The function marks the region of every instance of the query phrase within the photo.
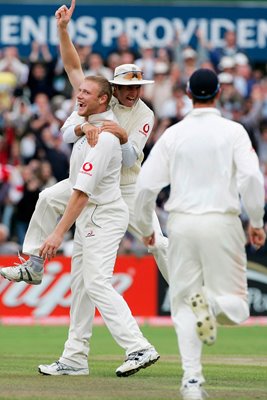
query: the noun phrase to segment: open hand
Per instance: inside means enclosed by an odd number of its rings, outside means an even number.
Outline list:
[[[45,241],[41,247],[39,251],[39,256],[43,258],[44,260],[46,259],[50,260],[54,257],[55,257],[57,251],[63,240],[63,237],[53,232],[52,234],[48,236],[48,237]]]

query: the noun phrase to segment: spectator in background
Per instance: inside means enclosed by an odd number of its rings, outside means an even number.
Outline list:
[[[21,166],[3,165],[0,164],[0,180],[1,184],[0,189],[1,218],[1,220],[6,226],[13,235],[12,227],[13,228],[13,219],[14,212],[16,205],[20,200],[22,196],[24,183],[23,178],[21,172]]]
[[[253,79],[251,67],[248,59],[245,55],[241,53],[237,53],[234,57],[227,56],[223,56],[218,66],[221,73],[225,73],[230,74],[233,78],[233,85],[243,98],[247,98],[250,94],[253,86],[256,81],[254,77]]]
[[[23,97],[15,97],[11,109],[6,113],[6,117],[10,122],[10,123],[16,130],[16,136],[19,138],[23,136],[25,132],[32,114],[31,105],[30,100],[25,96],[21,96]]]
[[[28,79],[27,86],[30,91],[30,101],[33,102],[35,98],[38,93],[46,93],[50,100],[56,93],[54,83],[56,63],[57,63],[57,59],[52,57],[48,47],[46,44],[41,44],[35,41],[32,44],[32,48],[31,52],[29,56],[30,66],[29,75]]]
[[[75,47],[80,58],[82,67],[84,70],[88,70],[89,68],[89,57],[92,52],[92,47],[88,45],[84,46],[77,43],[75,43]]]
[[[30,131],[25,133],[20,142],[20,153],[22,160],[22,164],[25,165],[29,163],[32,159],[37,156],[37,144],[36,135]]]
[[[266,76],[261,79],[260,85],[262,89],[263,99],[263,117],[266,118],[267,118],[267,78]]]
[[[173,61],[170,65],[170,79],[172,83],[173,86],[182,86],[186,87],[186,86],[183,82],[183,78],[182,73],[178,64],[174,62]]]
[[[2,115],[3,121],[3,126],[1,131],[0,129],[0,162],[4,164],[16,162],[15,160],[12,160],[13,156],[12,151],[12,147],[14,143],[16,140],[16,133],[15,128],[11,122],[9,118],[9,113],[5,110]]]
[[[60,95],[64,97],[65,99],[73,97],[72,96],[73,90],[70,84],[63,66],[62,60],[59,53],[59,49],[57,49],[58,51],[55,60],[54,72],[53,81],[53,86],[55,93]]]
[[[107,67],[114,73],[116,67],[117,67],[121,64],[120,59],[121,61],[121,58],[119,54],[115,52],[113,52],[109,54],[106,61],[107,63]]]
[[[195,50],[192,46],[187,45],[183,45],[180,37],[182,37],[182,33],[177,31],[176,33],[176,37],[172,46],[172,57],[174,62],[177,63],[181,71],[182,75],[183,82],[182,83],[186,85],[187,82],[192,73],[204,63],[210,60],[207,45],[204,41],[202,33],[200,29],[195,32],[195,36],[197,40],[197,46]]]
[[[253,86],[253,88],[251,92],[251,96],[245,100],[243,104],[233,108],[232,113],[232,119],[237,122],[241,123],[247,131],[248,133],[254,149],[258,152],[257,136],[258,128],[261,120],[263,108],[263,98],[261,88],[259,84]]]
[[[51,109],[51,105],[50,104],[48,95],[45,93],[38,93],[35,98],[32,108],[33,113],[28,125],[28,129],[35,134],[38,147],[43,147],[42,134],[43,129],[49,127],[55,131],[53,132],[58,132],[59,125],[57,120]]]
[[[135,60],[135,54],[129,50],[127,50],[125,51],[120,54],[120,58],[121,64],[133,64]]]
[[[192,109],[192,103],[190,99],[186,96],[185,87],[181,85],[176,85],[172,87],[172,94],[170,98],[165,101],[162,107],[162,117],[165,118],[171,118],[173,121],[173,123],[175,119],[177,123],[179,121]]]
[[[157,60],[154,48],[150,45],[148,44],[144,46],[139,50],[140,54],[140,58],[135,59],[135,64],[138,65],[143,72],[144,79],[151,80],[154,78],[154,67]]]
[[[15,222],[17,236],[19,245],[22,246],[24,239],[25,234],[27,230],[30,220],[35,208],[35,205],[38,199],[41,188],[41,183],[40,181],[32,169],[28,166],[24,166],[22,170],[22,174],[24,181],[23,193],[21,198],[17,204],[16,209],[15,216],[16,224]]]
[[[26,84],[28,78],[29,68],[26,64],[21,61],[17,47],[13,46],[8,47],[4,48],[3,52],[3,56],[1,60],[0,61],[0,71],[3,72],[8,72],[14,74],[14,75],[16,79],[16,85],[18,88],[22,88],[24,84]]]
[[[21,246],[17,243],[13,241],[9,241],[9,230],[7,226],[2,223],[0,223],[0,255],[4,255],[6,254],[8,255],[13,254],[17,254],[20,252],[21,248]]]
[[[259,131],[257,136],[258,152],[259,160],[260,162],[265,175],[267,175],[267,118],[263,118],[260,122],[259,127]]]
[[[256,82],[255,78],[253,77],[251,65],[250,65],[248,57],[244,54],[242,53],[238,53],[234,56],[235,68],[235,76],[234,80],[235,86],[239,92],[244,98],[248,98],[250,96],[253,86]]]
[[[172,61],[172,54],[170,50],[166,47],[159,47],[156,51],[156,56],[157,62],[167,63],[165,64],[170,65]]]
[[[0,216],[2,221],[2,217],[4,210],[5,204],[7,200],[9,188],[10,186],[9,182],[11,170],[12,167],[8,165],[0,163]],[[0,145],[1,143],[1,136],[0,138]]]
[[[237,45],[236,36],[236,32],[233,30],[226,30],[224,34],[223,42],[224,42],[222,46],[219,48],[213,48],[209,43],[210,51],[209,53],[210,59],[215,69],[218,71],[222,58],[225,56],[232,58],[233,57],[238,53],[244,53],[242,49]]]
[[[17,84],[17,79],[14,73],[10,71],[3,71],[1,72],[0,73],[0,110],[1,114],[0,121],[0,127],[3,127],[4,123],[4,119],[3,117],[6,111],[10,110],[9,109],[12,105],[12,96]]]
[[[121,60],[121,63],[133,63],[135,59],[139,56],[136,51],[132,46],[130,42],[129,38],[126,32],[122,32],[118,37],[116,41],[116,43],[114,47],[111,51],[111,52],[115,52],[119,54],[121,56],[125,53],[130,53],[132,58],[130,59],[133,61],[126,62],[125,60]]]
[[[69,176],[69,155],[71,154],[65,152],[66,147],[64,143],[61,135],[59,131],[54,133],[50,126],[43,129],[41,138],[43,145],[38,151],[38,155],[40,160],[47,160],[51,165],[53,175],[56,179],[58,181],[65,179]]]
[[[53,174],[53,170],[52,169],[51,164],[49,161],[43,160],[40,164],[40,174],[41,186],[41,190],[43,190],[47,188],[52,186],[57,183],[57,180]]]
[[[85,70],[85,75],[99,75],[104,77],[109,80],[112,79],[113,75],[112,70],[109,68],[104,66],[104,62],[102,57],[99,53],[93,52],[89,55],[88,62],[89,70]]]
[[[169,65],[166,63],[160,61],[155,63],[154,70],[154,85],[148,85],[144,88],[143,95],[145,100],[150,102],[154,111],[160,119],[162,116],[162,112],[163,106],[166,100],[170,99],[172,92],[172,83],[169,76]]]
[[[192,47],[188,46],[182,50],[180,61],[178,58],[178,64],[182,71],[183,81],[184,83],[188,81],[189,76],[197,69],[198,62],[197,64],[197,53]]]
[[[233,109],[236,107],[242,108],[244,100],[240,93],[237,90],[234,85],[234,76],[229,72],[221,72],[218,76],[219,81],[221,86],[221,95],[218,101],[218,105],[223,116],[231,119],[233,116]]]

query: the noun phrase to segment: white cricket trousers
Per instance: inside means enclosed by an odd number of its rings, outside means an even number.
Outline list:
[[[196,334],[196,318],[188,303],[188,297],[203,290],[216,316],[218,323],[239,324],[248,318],[249,314],[246,269],[245,237],[240,219],[236,215],[214,213],[202,215],[182,214],[170,213],[168,223],[169,249],[169,272],[171,312],[177,335],[179,348],[184,372],[184,378],[198,376],[203,379],[201,361],[202,343]]]
[[[46,189],[41,192],[35,207],[35,210],[31,218],[30,223],[25,236],[22,250],[24,254],[39,256],[39,250],[44,241],[53,231],[59,219],[63,214],[71,194],[71,187],[69,179],[65,179]]]
[[[112,286],[112,279],[114,266],[119,245],[128,225],[128,209],[123,199],[108,204],[96,206],[89,204],[77,220],[74,241],[74,251],[72,261],[72,281],[71,285],[72,297],[69,333],[62,356],[59,361],[75,367],[88,367],[89,340],[92,335],[92,327],[96,306],[110,332],[117,343],[125,350],[127,355],[134,351],[151,347],[150,343],[144,338],[125,300]]]
[[[58,220],[63,214],[70,196],[71,196],[71,187],[69,179],[66,179],[41,192],[38,200],[27,231],[25,237],[23,245],[23,254],[39,256],[39,250],[44,241],[54,229]],[[156,237],[156,242],[155,246],[150,246],[149,250],[154,256],[159,269],[164,278],[168,282],[167,270],[168,268],[168,257],[167,253],[168,249],[168,239],[163,236],[156,213],[154,213],[154,217],[153,224]],[[126,186],[121,186],[122,196],[128,207],[129,211],[129,221],[128,230],[134,237],[141,241],[142,241],[142,235],[136,224],[136,221],[134,212],[135,190],[135,185],[124,185]]]
[[[155,211],[153,214],[153,227],[155,234],[155,246],[149,246],[148,251],[153,254],[158,267],[164,279],[168,282],[168,239],[163,235],[158,218]],[[129,225],[127,229],[135,238],[142,242],[143,236],[136,223],[136,219],[134,211],[135,201],[135,183],[130,185],[121,185],[122,196],[128,207],[129,211]]]

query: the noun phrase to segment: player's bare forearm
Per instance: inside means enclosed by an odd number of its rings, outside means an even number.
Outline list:
[[[71,39],[69,35],[67,27],[70,20],[74,11],[75,5],[75,0],[72,0],[71,6],[69,9],[64,5],[57,10],[55,14],[57,20],[57,24],[60,44],[60,52],[65,70],[74,89],[77,90],[80,84],[84,78],[84,75],[82,70],[80,61],[79,56]]]

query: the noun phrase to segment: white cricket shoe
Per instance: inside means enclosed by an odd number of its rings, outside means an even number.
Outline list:
[[[44,268],[43,270],[37,272],[32,269],[33,264],[32,262],[29,258],[27,261],[22,257],[19,254],[19,258],[21,262],[21,264],[15,264],[15,266],[8,267],[2,268],[0,270],[0,275],[9,280],[12,281],[18,282],[23,281],[29,284],[36,285],[40,284],[42,281],[43,274],[44,272]]]
[[[149,367],[151,365],[155,363],[160,357],[160,356],[157,352],[154,347],[151,347],[151,348],[140,350],[132,353],[128,355],[127,359],[125,361],[121,366],[116,369],[116,375],[119,377],[126,377],[133,374],[137,373],[140,369]]]
[[[61,361],[57,361],[49,365],[39,365],[38,370],[41,374],[46,375],[60,376],[61,375],[71,375],[75,376],[80,375],[89,375],[89,369],[87,368],[76,368],[65,364],[60,362]]]
[[[197,329],[197,333],[200,339],[204,344],[211,345],[215,343],[217,334],[217,328],[216,319],[212,312],[210,307],[203,294],[198,293],[190,298],[190,304],[193,311],[197,318],[196,329]]]
[[[201,381],[196,378],[192,378],[182,383],[180,390],[181,395],[183,400],[203,400],[207,395],[207,394],[202,387],[200,382]]]

